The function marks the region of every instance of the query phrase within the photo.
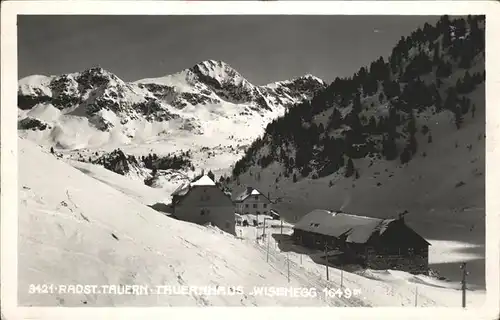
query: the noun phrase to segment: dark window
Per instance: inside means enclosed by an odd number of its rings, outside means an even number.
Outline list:
[[[256,200],[258,200],[258,195],[255,195],[254,198]]]
[[[248,208],[249,206],[249,204],[245,204],[245,208]]]
[[[263,211],[263,214],[267,214],[268,212],[267,211]]]
[[[256,211],[256,214],[259,215],[261,213],[258,211]]]
[[[203,208],[200,213],[201,216],[205,215],[205,211]]]
[[[257,204],[253,204],[253,208],[257,208]]]
[[[263,207],[266,208],[267,208],[267,204],[263,204]]]

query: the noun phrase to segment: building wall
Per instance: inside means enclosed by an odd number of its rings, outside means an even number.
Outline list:
[[[409,272],[415,274],[428,274],[428,250],[424,250],[420,253],[416,254],[410,254],[406,253],[402,254],[380,254],[374,253],[366,255],[366,263],[368,268],[385,270],[388,269],[399,270]]]
[[[271,202],[264,196],[261,194],[255,196],[251,195],[242,202],[237,204],[237,212],[240,214],[269,214],[271,208]]]
[[[325,236],[325,235],[302,231],[303,230],[294,229],[292,236],[293,240],[298,244],[311,248],[321,250],[325,250],[325,242],[329,248],[332,249],[336,248],[339,244],[339,240],[334,237]]]
[[[188,193],[174,208],[174,216],[178,219],[203,225],[209,222],[220,229],[235,235],[235,208],[233,203],[230,198],[226,195],[217,186],[194,186]]]

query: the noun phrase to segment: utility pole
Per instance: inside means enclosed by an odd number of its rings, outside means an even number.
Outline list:
[[[329,264],[328,260],[327,247],[326,241],[325,243],[325,251],[326,267],[326,277],[328,281],[329,279],[329,269],[328,264]]]
[[[418,292],[418,288],[416,285],[415,296],[415,307],[417,307]]]
[[[287,274],[288,282],[290,282],[290,271],[289,258],[289,254],[287,251]]]
[[[263,237],[265,237],[265,233],[266,223],[267,218],[264,218],[263,223]]]
[[[341,273],[341,282],[340,287],[343,288],[343,266],[341,266],[341,271],[340,269]]]
[[[283,220],[281,219],[280,233],[282,236],[283,232]]]
[[[462,307],[465,308],[466,306],[466,288],[467,290],[466,283],[466,277],[469,273],[466,268],[466,262],[462,263],[460,267],[463,271],[462,278]]]

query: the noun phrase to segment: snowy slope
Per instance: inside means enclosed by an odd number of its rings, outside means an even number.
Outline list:
[[[249,296],[252,286],[265,285],[309,287],[310,283],[301,277],[292,277],[289,284],[278,267],[266,263],[264,254],[248,243],[216,230],[171,219],[147,207],[121,192],[91,178],[41,150],[30,141],[19,139],[20,174],[19,251],[19,273],[20,305],[102,306],[139,305],[161,306],[252,305],[329,305],[323,299]],[[101,294],[44,294],[38,295],[28,294],[29,283],[116,285],[154,285],[231,286],[243,286],[247,294],[223,295],[214,296],[197,294],[175,296],[161,295],[148,295],[140,296]],[[362,302],[343,300],[331,301],[331,305],[348,305]],[[244,252],[244,255],[235,255],[231,252]],[[36,168],[32,166],[34,160],[37,164]]]
[[[388,162],[381,154],[373,155],[368,154],[351,158],[357,173],[345,178],[346,165],[342,165],[336,172],[318,178],[318,162],[337,152],[333,147],[328,154],[321,154],[323,137],[344,138],[342,131],[350,128],[345,123],[338,129],[317,133],[314,137],[319,141],[305,157],[307,163],[313,170],[304,177],[296,166],[291,165],[293,171],[287,179],[284,159],[296,160],[296,143],[300,136],[289,144],[284,156],[274,156],[267,167],[257,164],[273,150],[285,145],[280,138],[293,131],[298,132],[297,126],[290,128],[282,124],[278,135],[275,131],[267,132],[255,147],[241,162],[248,164],[230,185],[236,195],[248,185],[281,200],[274,207],[291,223],[314,209],[341,210],[355,214],[386,218],[393,218],[406,209],[409,213],[405,218],[407,223],[430,242],[430,268],[456,283],[461,280],[460,262],[467,262],[470,270],[469,282],[484,288],[485,282],[485,122],[484,48],[472,57],[469,68],[459,67],[459,63],[447,49],[441,48],[441,59],[452,62],[449,75],[437,79],[435,67],[419,76],[420,80],[428,86],[436,85],[444,103],[448,97],[447,90],[451,87],[457,87],[458,79],[464,81],[466,72],[480,75],[480,79],[472,90],[458,96],[468,98],[475,107],[474,117],[470,111],[463,114],[463,122],[458,130],[454,114],[449,110],[435,111],[435,103],[412,111],[415,117],[417,150],[409,162],[402,164],[399,157],[407,143],[407,135],[402,135],[398,142],[398,157]],[[382,115],[387,114],[389,103],[384,95],[380,96],[383,86],[380,82],[375,94],[361,95],[361,106],[358,117],[368,119],[373,115],[379,122]],[[295,126],[301,120],[305,127],[315,124],[326,127],[333,108],[337,108],[344,117],[352,111],[353,103],[339,104],[334,98],[333,103],[312,116],[310,120],[303,120],[307,115],[297,114],[287,119]],[[432,44],[413,41],[414,47],[408,52],[402,49],[405,56],[412,58],[419,50],[424,51],[439,43],[443,38],[439,37]],[[372,143],[381,137],[378,132],[366,126],[367,140]],[[409,82],[397,80],[397,84],[403,88],[410,87]],[[397,130],[404,134],[408,124],[404,121]],[[399,70],[404,70],[409,62],[403,59]],[[404,98],[410,101],[419,97],[409,95]],[[392,79],[398,79],[402,75],[392,73]],[[346,161],[351,157],[346,153],[342,154]],[[344,93],[331,90],[325,94]],[[309,154],[319,154],[323,156],[314,157]],[[292,181],[295,173],[298,182]],[[402,93],[395,97],[402,99]],[[271,144],[277,138],[278,143]]]
[[[275,243],[269,243],[270,255],[268,259],[265,243],[256,243],[254,238],[237,238],[214,229],[171,219],[149,208],[138,201],[137,194],[145,192],[130,185],[119,190],[112,188],[109,184],[119,185],[116,175],[107,177],[108,183],[103,183],[90,177],[44,151],[28,140],[19,139],[19,262],[19,304],[25,306],[181,306],[377,306],[381,305],[390,306],[412,305],[416,278],[401,273],[375,274],[370,277],[384,278],[384,282],[344,271],[343,286],[357,293],[349,298],[345,296],[327,299],[321,293],[324,288],[338,289],[340,282],[340,272],[332,268],[330,282],[323,277],[324,268],[290,253],[290,283],[287,279],[286,255],[278,250]],[[28,294],[29,285],[34,283],[105,285],[139,285],[153,288],[157,285],[186,286],[219,286],[220,290],[234,286],[245,293],[212,295],[199,292],[175,295],[157,294],[137,295],[99,294]],[[455,289],[444,286],[438,288],[428,284],[429,279],[418,283],[420,306],[456,306],[459,294]],[[250,294],[254,286],[307,288],[317,290],[317,297],[264,296]],[[481,305],[482,292],[471,292],[468,298],[472,306]]]

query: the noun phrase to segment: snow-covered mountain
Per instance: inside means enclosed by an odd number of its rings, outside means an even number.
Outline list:
[[[44,146],[54,146],[58,149],[73,149],[103,147],[145,143],[175,137],[189,137],[203,135],[222,142],[230,136],[243,132],[242,138],[252,139],[258,136],[267,123],[295,104],[312,98],[315,92],[325,87],[324,82],[309,75],[289,81],[280,82],[265,86],[255,86],[225,62],[208,60],[173,75],[152,79],[145,79],[130,83],[126,83],[113,74],[99,67],[95,67],[85,71],[57,76],[30,76],[20,80],[18,90],[19,124],[21,134]],[[240,130],[245,126],[249,130]]]

